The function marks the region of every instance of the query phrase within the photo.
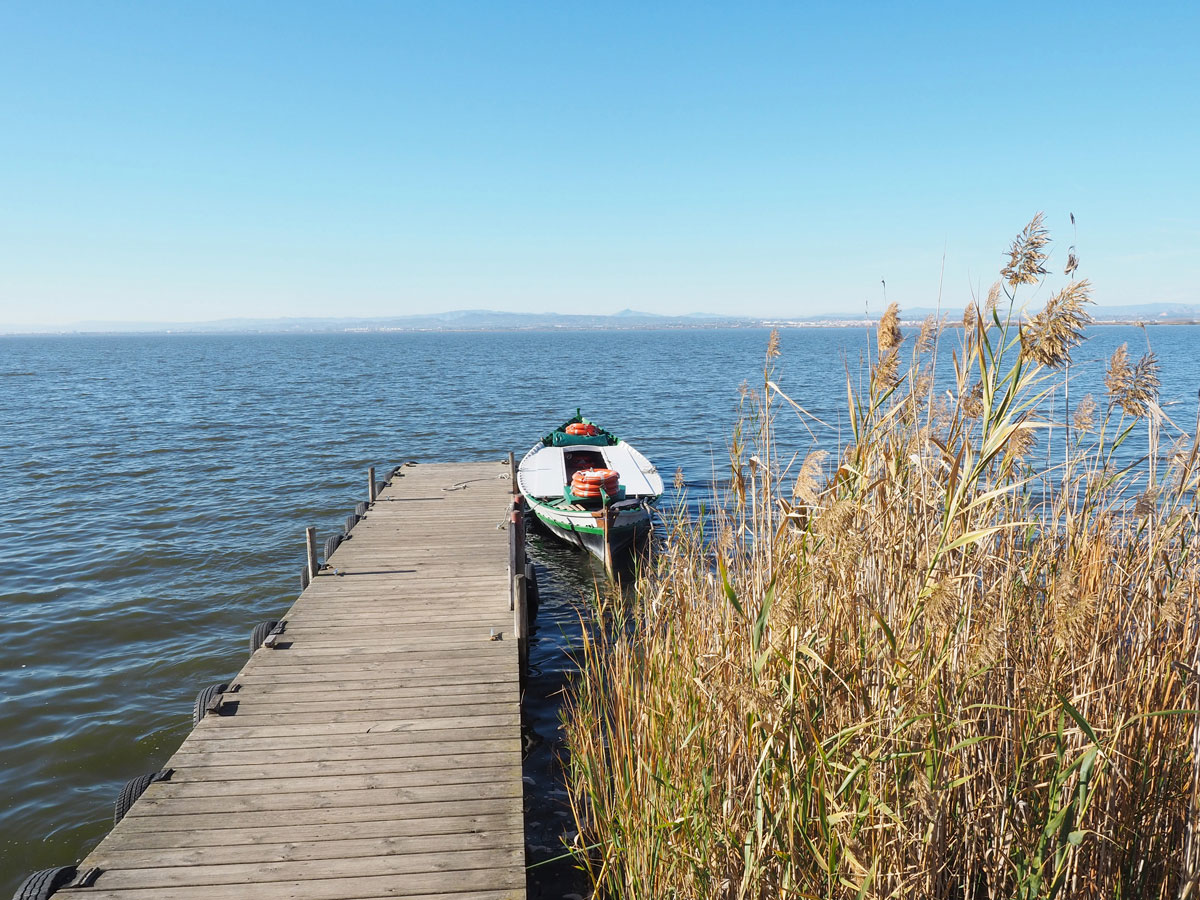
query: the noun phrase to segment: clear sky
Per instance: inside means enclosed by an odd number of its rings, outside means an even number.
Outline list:
[[[315,2],[66,2],[0,3],[0,324],[64,324],[86,319],[184,321],[240,316],[399,315],[446,310],[710,312],[784,316],[881,308],[882,288],[905,306],[933,306],[945,253],[945,303],[958,306],[994,279],[1005,246],[1036,210],[1046,211],[1059,270],[1073,240],[1100,303],[1200,302],[1200,3],[974,4]]]

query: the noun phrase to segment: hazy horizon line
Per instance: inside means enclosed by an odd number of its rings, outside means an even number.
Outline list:
[[[458,309],[439,313],[365,316],[247,316],[185,321],[144,320],[86,320],[60,324],[28,324],[0,323],[0,335],[11,336],[46,334],[100,334],[241,333],[391,331],[456,331],[519,330],[549,327],[604,330],[619,329],[622,323],[643,325],[657,322],[666,326],[703,328],[726,324],[738,326],[850,326],[878,322],[879,313],[823,313],[797,316],[716,314],[710,313],[665,314],[626,310],[608,314],[580,314],[549,312],[519,312],[483,309]],[[1146,304],[1096,304],[1093,308],[1096,316],[1105,322],[1186,324],[1200,320],[1200,305],[1181,303],[1150,303]],[[941,308],[915,307],[900,311],[902,321],[916,322],[936,313],[949,317],[960,316],[966,308],[958,306]]]

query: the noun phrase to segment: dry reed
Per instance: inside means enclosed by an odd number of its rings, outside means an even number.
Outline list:
[[[1086,282],[1076,282],[1021,327],[1000,318],[996,301],[970,309],[954,361],[955,399],[944,403],[929,390],[928,358],[940,337],[916,341],[905,372],[897,365],[901,336],[890,308],[879,330],[880,355],[863,394],[846,385],[853,433],[837,457],[809,456],[795,476],[774,442],[772,422],[782,395],[774,380],[774,339],[759,389],[744,392],[744,419],[732,438],[730,496],[699,523],[674,515],[656,565],[640,576],[634,602],[606,596],[586,633],[579,677],[565,714],[573,801],[584,847],[578,852],[601,896],[617,898],[875,898],[1200,897],[1200,605],[1196,495],[1200,455],[1194,436],[1175,449],[1165,472],[1122,470],[1113,458],[1136,420],[1156,410],[1157,371],[1152,355],[1133,365],[1122,350],[1110,365],[1108,402],[1080,402],[1066,460],[1050,471],[1029,461],[1027,442],[1043,428],[1047,395],[1086,322]],[[1039,215],[1014,243],[1004,275],[1006,297],[1043,274],[1048,237]]]

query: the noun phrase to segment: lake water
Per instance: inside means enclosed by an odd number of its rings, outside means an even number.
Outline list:
[[[694,501],[726,463],[726,444],[744,380],[760,381],[766,330],[253,336],[95,336],[0,338],[0,543],[6,558],[0,597],[0,896],[33,869],[76,862],[109,831],[113,801],[126,779],[158,769],[189,732],[195,691],[235,673],[245,661],[250,629],[287,609],[298,593],[305,525],[332,535],[366,490],[366,468],[403,462],[496,459],[523,450],[577,408],[633,443],[656,463],[668,483],[681,467]],[[528,714],[538,740],[529,763],[534,783],[529,841],[532,861],[555,855],[558,831],[569,828],[561,795],[548,778],[557,741],[555,692],[568,673],[577,597],[589,591],[595,570],[585,557],[539,543],[530,550],[542,571],[543,616],[531,656],[538,673]],[[798,402],[833,426],[845,423],[845,373],[867,346],[864,329],[785,329],[779,382]],[[1200,329],[1165,326],[1148,330],[1163,365],[1163,399],[1173,420],[1189,430],[1195,421]],[[1104,326],[1076,354],[1081,380],[1073,395],[1101,391],[1102,360],[1125,340],[1136,358],[1146,346],[1142,329]],[[793,418],[782,418],[782,441],[803,453],[812,440]]]

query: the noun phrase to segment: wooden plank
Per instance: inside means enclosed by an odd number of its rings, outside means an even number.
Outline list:
[[[399,677],[411,674],[429,673],[437,656],[450,654],[421,654],[417,651],[386,654],[363,654],[357,658],[358,666],[352,654],[327,654],[318,659],[306,660],[299,655],[282,653],[265,654],[259,653],[252,658],[244,672],[251,673],[267,673],[276,672],[280,674],[312,672],[337,673],[386,673]],[[476,672],[501,672],[512,671],[515,679],[516,641],[505,633],[505,637],[492,643],[508,643],[510,647],[503,656],[498,655],[494,658],[467,655],[452,663],[451,673],[464,674]]]
[[[321,779],[322,787],[332,787],[332,783],[326,780],[348,775],[365,776],[426,772],[441,773],[446,771],[459,772],[482,768],[521,766],[520,756],[506,751],[482,751],[400,757],[388,759],[371,758],[357,759],[283,760],[266,763],[258,759],[244,763],[234,763],[227,760],[207,763],[193,760],[184,765],[178,757],[173,759],[175,774],[172,780],[187,784],[221,781],[251,781],[257,791],[265,786],[257,782],[284,779]],[[471,747],[467,743],[455,749],[465,749]]]
[[[363,627],[365,623],[395,627],[401,634],[403,629],[423,627],[431,631],[467,626],[479,620],[495,617],[494,600],[497,591],[491,591],[492,597],[486,605],[463,602],[451,612],[434,606],[424,610],[414,608],[401,599],[385,599],[368,603],[359,602],[339,603],[334,610],[329,603],[317,615],[302,610],[292,613],[288,619],[288,627],[320,630],[326,627],[345,630]],[[361,623],[356,626],[347,625],[352,622]]]
[[[319,701],[305,696],[294,702],[286,702],[277,694],[270,697],[253,699],[254,694],[249,694],[239,703],[236,716],[244,724],[248,716],[265,715],[277,716],[295,713],[297,722],[318,714],[341,713],[374,713],[376,717],[384,711],[436,709],[438,714],[445,715],[451,711],[456,715],[464,715],[484,704],[494,708],[498,704],[519,703],[517,684],[511,683],[503,685],[479,685],[480,691],[473,693],[462,693],[430,697],[417,694],[406,696],[386,696],[375,698],[365,698],[350,692],[330,692]]]
[[[160,868],[326,860],[341,860],[368,857],[415,855],[427,856],[432,853],[454,853],[473,850],[501,850],[512,847],[516,840],[523,840],[522,826],[498,831],[472,831],[400,837],[390,834],[378,837],[363,836],[356,830],[353,837],[347,837],[344,828],[340,837],[319,841],[310,840],[298,842],[291,838],[275,843],[241,844],[227,841],[213,846],[177,848],[119,849],[112,842],[97,858],[96,863],[103,868]]]
[[[497,589],[492,589],[486,603],[472,601],[466,598],[455,598],[456,606],[452,609],[432,604],[423,608],[399,596],[367,601],[359,599],[333,602],[325,597],[320,606],[295,608],[289,615],[288,622],[296,626],[311,625],[339,628],[362,627],[362,620],[372,620],[402,626],[406,624],[427,624],[434,628],[443,623],[470,622],[480,617],[494,614],[494,600]]]
[[[443,651],[468,651],[475,653],[489,643],[495,643],[490,636],[488,622],[502,620],[502,616],[497,614],[490,620],[482,621],[469,628],[445,630],[423,634],[412,634],[401,628],[397,634],[380,634],[377,638],[360,633],[354,638],[318,638],[304,640],[304,658],[353,655],[357,658],[364,655],[421,652],[426,654]],[[277,637],[277,647],[264,649],[268,655],[283,654],[294,648],[301,635],[285,633]]]
[[[339,576],[330,572],[320,574],[305,592],[307,599],[326,600],[331,597],[357,595],[369,598],[378,594],[390,593],[415,601],[427,598],[430,605],[436,605],[437,600],[451,602],[456,595],[467,594],[473,588],[484,587],[491,583],[500,585],[502,580],[493,577],[486,579],[471,576],[450,566],[434,571],[420,571],[404,562],[399,561],[393,566],[386,565],[366,571],[345,571]],[[412,597],[422,587],[427,588],[424,598]],[[336,580],[336,584],[323,583],[323,579]],[[459,591],[465,584],[468,590]]]
[[[506,811],[467,815],[446,815],[429,818],[391,819],[356,821],[349,830],[346,823],[299,825],[290,822],[258,827],[193,829],[186,834],[186,848],[195,848],[265,844],[273,845],[290,843],[295,846],[347,839],[350,835],[356,839],[387,838],[398,842],[405,848],[435,844],[448,836],[497,833],[509,834],[523,830],[523,816],[519,808],[514,807]],[[130,850],[174,849],[183,846],[180,835],[173,831],[140,831],[129,827],[115,831],[105,839],[103,853]]]
[[[208,733],[208,737],[196,741],[195,733],[185,741],[180,750],[180,754],[206,754],[241,751],[259,753],[277,750],[290,752],[294,750],[325,750],[330,753],[345,754],[361,751],[364,755],[379,754],[373,758],[384,758],[406,752],[416,755],[428,752],[442,752],[438,748],[451,741],[461,745],[481,746],[495,743],[520,748],[519,734],[514,736],[510,729],[503,728],[476,728],[467,733],[459,729],[333,734],[251,737]]]
[[[445,683],[455,683],[449,679],[457,677],[475,677],[481,674],[508,672],[514,668],[516,657],[515,644],[510,652],[512,658],[484,659],[475,659],[469,667],[461,665],[451,670],[434,670],[427,664],[428,660],[414,659],[388,663],[376,661],[371,663],[355,665],[349,660],[335,660],[318,663],[303,663],[284,667],[280,666],[256,665],[254,658],[235,680],[242,681],[256,675],[266,675],[280,680],[299,675],[317,675],[327,682],[331,676],[341,674],[375,677],[389,677],[398,678],[421,677],[446,678]]]
[[[346,541],[340,546],[338,561],[353,565],[349,568],[345,565],[327,567],[320,570],[314,583],[330,583],[350,578],[357,572],[364,574],[382,574],[386,572],[402,575],[414,575],[413,569],[420,568],[436,572],[457,564],[466,573],[482,578],[495,578],[497,572],[488,566],[486,556],[469,556],[453,547],[446,547],[435,551],[428,548],[426,541],[440,541],[449,545],[454,540],[449,531],[442,537],[423,524],[420,528],[406,532],[397,528],[371,542],[362,539]],[[503,546],[506,542],[502,537],[495,541],[477,542],[472,549],[476,551]]]
[[[509,887],[444,891],[401,892],[393,877],[365,877],[285,883],[278,882],[255,887],[249,891],[241,885],[225,888],[192,886],[144,890],[60,889],[62,896],[73,896],[81,900],[252,900],[338,900],[378,900],[384,898],[405,897],[414,900],[515,900],[526,895],[523,882]],[[506,875],[497,875],[490,883],[500,883],[510,880]]]
[[[268,794],[235,794],[227,796],[218,792],[211,796],[188,796],[168,795],[159,800],[161,784],[153,785],[130,810],[120,824],[132,819],[150,818],[158,822],[172,817],[216,813],[232,816],[246,813],[287,811],[289,820],[293,811],[350,807],[357,809],[374,805],[397,807],[455,800],[465,812],[474,811],[470,805],[479,800],[498,799],[521,799],[522,785],[518,768],[516,778],[498,782],[487,780],[462,781],[457,783],[420,784],[401,787],[366,787],[342,790],[314,790]]]
[[[427,671],[419,668],[410,672],[384,671],[364,677],[331,679],[322,673],[299,673],[292,671],[243,672],[234,679],[233,684],[240,684],[252,689],[255,695],[292,692],[319,693],[326,691],[363,691],[386,688],[399,683],[407,690],[469,688],[495,683],[495,673],[507,671],[507,660],[501,660],[490,666],[474,666],[472,671],[464,672]],[[397,674],[403,679],[397,683]]]
[[[232,701],[238,701],[237,716],[306,709],[313,712],[376,709],[400,709],[424,706],[451,706],[512,703],[520,701],[518,683],[505,681],[500,683],[488,682],[468,684],[434,685],[423,688],[390,687],[383,681],[373,688],[350,692],[340,686],[296,692],[241,690],[227,697]]]
[[[301,596],[300,605],[324,603],[335,597],[342,601],[351,601],[357,597],[369,600],[381,597],[401,598],[417,607],[433,609],[454,606],[460,600],[478,602],[485,599],[485,592],[493,589],[503,580],[492,576],[468,578],[459,573],[459,577],[417,579],[403,577],[415,572],[396,567],[389,571],[371,574],[364,571],[339,576],[324,572]]]
[[[170,815],[126,816],[114,830],[113,835],[131,832],[186,832],[179,838],[181,846],[186,846],[191,834],[207,830],[235,830],[278,827],[283,820],[291,827],[327,825],[354,826],[364,822],[386,822],[419,821],[442,817],[451,818],[469,818],[482,815],[521,813],[521,797],[484,797],[472,799],[468,806],[456,798],[382,803],[372,806],[337,806],[309,807],[289,810],[284,820],[277,811],[242,811],[235,819],[224,811],[215,812],[177,811]]]
[[[365,591],[347,592],[330,592],[327,596],[307,598],[297,603],[288,614],[288,620],[295,623],[312,622],[330,625],[334,627],[361,628],[364,624],[356,617],[375,613],[399,623],[410,622],[436,624],[441,621],[469,621],[479,615],[493,612],[497,586],[473,592],[465,589],[447,593],[444,597],[431,597],[427,594],[418,600],[395,591],[372,594]]]
[[[354,659],[366,663],[411,663],[417,661],[430,662],[455,670],[476,661],[512,653],[516,650],[500,641],[489,640],[485,631],[476,639],[459,638],[456,646],[447,644],[428,649],[422,642],[417,641],[391,649],[376,649],[365,643],[358,649],[362,652],[352,653]],[[290,653],[286,651],[262,652],[256,653],[251,664],[260,666],[313,663],[318,664],[324,661],[336,661],[351,655],[345,648],[326,648],[305,646],[302,653]]]
[[[378,767],[377,771],[388,771],[393,762],[428,757],[438,758],[453,755],[468,757],[484,754],[514,754],[520,759],[520,744],[512,739],[497,739],[421,742],[397,738],[389,742],[366,745],[357,742],[349,746],[329,746],[326,742],[314,747],[252,749],[243,747],[237,742],[210,741],[181,748],[171,759],[172,767],[177,769],[205,766],[265,766],[281,764],[336,763],[349,767],[359,761],[370,761]]]
[[[320,685],[272,684],[268,682],[256,685],[253,690],[228,695],[233,700],[241,699],[244,708],[246,704],[276,704],[276,708],[283,709],[285,703],[299,703],[314,704],[309,708],[315,708],[324,703],[357,700],[369,701],[391,699],[429,699],[460,697],[475,697],[502,700],[514,699],[511,695],[518,690],[517,683],[508,681],[496,682],[484,679],[471,683],[435,684],[415,687],[385,679],[374,682],[356,682],[360,687],[348,688],[344,682]]]
[[[377,791],[381,793],[395,789],[444,785],[496,784],[510,777],[520,781],[520,760],[508,760],[488,766],[430,767],[417,765],[395,772],[370,771],[364,774],[344,774],[322,773],[294,776],[282,773],[254,779],[236,778],[224,779],[212,770],[203,768],[185,770],[187,778],[159,782],[148,787],[144,795],[147,803],[194,798],[229,798],[245,796],[296,794],[314,795],[358,791]]]
[[[440,666],[422,666],[429,672],[453,672],[460,665],[474,660],[506,655],[507,648],[491,649],[485,645],[496,642],[489,630],[506,619],[503,615],[493,612],[478,615],[470,621],[457,620],[416,625],[410,622],[388,620],[365,611],[351,616],[372,624],[375,634],[365,634],[336,626],[324,629],[317,623],[288,621],[284,632],[275,636],[274,646],[262,647],[266,651],[283,651],[294,650],[298,641],[303,640],[306,653],[333,656],[350,653],[368,654],[411,653],[426,647],[426,656],[438,651],[455,652],[459,655],[445,659]],[[269,652],[260,662],[270,663]]]
[[[523,850],[511,847],[499,849],[469,849],[448,853],[423,853],[339,859],[296,860],[284,863],[194,865],[182,867],[111,869],[103,873],[103,887],[108,890],[127,888],[166,888],[171,886],[265,884],[280,882],[373,876],[411,876],[396,880],[410,890],[446,887],[449,881],[457,887],[482,887],[476,876],[479,871],[523,866]],[[261,896],[256,888],[254,896]]]
[[[376,622],[395,626],[397,636],[403,635],[405,626],[423,627],[432,632],[470,625],[471,621],[488,620],[496,617],[500,611],[494,609],[495,597],[501,593],[508,594],[507,582],[491,591],[492,598],[486,604],[463,600],[451,612],[437,605],[421,609],[402,598],[383,598],[367,601],[361,600],[324,600],[325,605],[318,614],[311,614],[303,608],[294,612],[288,620],[289,627],[336,628],[346,629],[356,622],[359,627],[367,631]]]
[[[383,723],[420,722],[438,718],[464,719],[478,715],[494,715],[498,707],[496,703],[475,703],[453,702],[442,705],[421,705],[407,706],[395,701],[382,701],[383,707],[356,709],[322,709],[311,710],[304,704],[298,704],[282,710],[251,706],[244,710],[240,708],[235,716],[224,716],[217,719],[226,728],[273,727],[277,722],[289,726],[351,724],[365,723],[372,726]]]
[[[391,587],[376,590],[365,586],[360,589],[332,589],[318,593],[308,594],[294,605],[290,614],[297,621],[308,619],[320,621],[329,620],[348,627],[361,627],[362,623],[348,615],[351,611],[356,615],[368,613],[373,610],[400,620],[406,618],[424,620],[441,616],[465,618],[492,610],[497,589],[507,589],[507,579],[493,586],[479,586],[461,581],[441,595],[423,591],[420,597],[414,597],[407,591],[398,591]]]
[[[520,718],[517,712],[503,712],[487,716],[441,717],[429,719],[388,717],[376,721],[327,723],[321,722],[291,724],[286,721],[270,723],[259,720],[256,724],[217,726],[211,721],[214,717],[206,717],[193,735],[194,740],[267,738],[284,740],[295,737],[318,737],[332,739],[341,736],[358,737],[364,735],[390,733],[412,736],[426,730],[435,731],[459,729],[463,731],[462,740],[468,740],[477,735],[496,737],[508,734],[507,729],[519,728]],[[215,721],[235,722],[235,718],[216,717]]]
[[[431,585],[445,588],[462,579],[486,582],[499,580],[494,568],[468,562],[460,556],[425,557],[401,548],[393,557],[384,557],[378,553],[361,557],[356,565],[322,569],[312,581],[310,587],[317,591],[375,582],[377,586],[410,587],[419,580],[440,581],[441,585]]]
[[[382,558],[377,554],[358,563],[363,568],[338,566],[336,573],[331,567],[320,571],[312,583],[319,591],[335,585],[341,587],[373,578],[382,583],[388,581],[383,576],[409,576],[401,581],[416,581],[418,577],[432,581],[440,580],[451,583],[461,579],[497,580],[497,574],[493,568],[468,562],[460,556],[449,554],[437,557],[425,556],[411,551],[397,553],[393,558]]]

